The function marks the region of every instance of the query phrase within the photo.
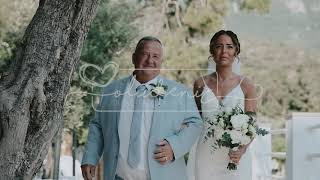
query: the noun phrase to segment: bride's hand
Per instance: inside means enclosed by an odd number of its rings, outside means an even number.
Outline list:
[[[242,156],[246,151],[247,147],[245,146],[239,146],[238,150],[236,151],[234,151],[230,150],[229,154],[228,154],[231,161],[238,165],[240,160]]]

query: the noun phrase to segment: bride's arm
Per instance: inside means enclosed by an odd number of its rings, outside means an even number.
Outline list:
[[[252,81],[251,81],[247,78],[245,78],[242,83],[241,86],[242,89],[244,93],[245,97],[245,112],[251,111],[252,112],[256,112],[257,106],[257,97],[256,88]]]
[[[245,112],[256,112],[257,106],[257,97],[256,88],[253,82],[251,81],[247,78],[245,78],[242,83],[241,86],[241,87],[243,90],[245,97],[245,104],[244,102],[245,108]],[[246,152],[246,150],[249,146],[251,144],[252,140],[251,141],[251,142],[245,146],[244,147],[244,152]]]
[[[241,86],[245,96],[245,104],[244,102],[245,108],[245,112],[249,112],[248,111],[252,112],[256,112],[257,106],[257,96],[256,89],[252,81],[251,81],[247,78],[245,78],[242,83]],[[252,142],[252,140],[249,144],[242,146],[240,146],[238,151],[234,151],[229,153],[230,159],[236,163],[237,163],[241,160],[240,159]]]

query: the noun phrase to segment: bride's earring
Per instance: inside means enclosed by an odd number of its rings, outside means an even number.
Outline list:
[[[240,58],[241,57],[237,56],[236,55],[237,63],[240,63]]]
[[[234,59],[234,61],[232,65],[232,71],[236,73],[236,74],[240,74],[241,70],[240,69],[241,64],[239,55],[238,57],[237,55]]]
[[[208,60],[209,62],[213,61],[214,63],[214,59],[212,55],[210,55],[209,57],[208,55]]]
[[[240,57],[239,56],[235,56],[233,63],[238,63],[236,64],[240,63]]]

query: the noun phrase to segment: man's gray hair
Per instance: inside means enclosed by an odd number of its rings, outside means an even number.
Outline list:
[[[162,47],[162,45],[161,41],[157,38],[152,36],[146,36],[142,38],[138,41],[138,42],[135,49],[135,52],[140,48],[144,41],[153,41],[158,42]]]

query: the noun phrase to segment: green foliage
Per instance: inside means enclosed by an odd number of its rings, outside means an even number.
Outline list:
[[[0,40],[0,80],[3,75],[4,75],[7,70],[9,65],[9,61],[12,56],[12,49],[9,44],[10,43],[8,43],[4,41]]]
[[[80,128],[83,124],[82,120],[84,116],[89,114],[91,110],[87,108],[85,102],[83,98],[87,95],[85,91],[81,90],[81,88],[74,86],[73,85],[70,89],[70,93],[68,94],[66,98],[66,102],[64,106],[64,117],[65,121],[64,124],[64,128],[71,129],[76,129]]]
[[[88,63],[103,67],[105,65],[112,60],[113,57],[121,52],[137,34],[137,30],[131,23],[134,19],[136,10],[135,10],[133,5],[123,1],[118,2],[102,3],[98,10],[97,14],[92,24],[83,48],[80,66],[86,63]],[[102,83],[107,81],[111,77],[112,73],[111,71],[102,74],[94,68],[88,68],[85,75],[89,78]],[[78,77],[78,75],[75,75],[74,83],[79,83],[82,87],[86,86]]]
[[[309,112],[316,112],[320,111],[320,99],[317,94],[320,94],[320,83],[316,78],[320,76],[320,72],[318,70],[320,67],[320,55],[318,52],[308,53],[303,50],[270,43],[260,44],[256,42],[249,42],[247,39],[247,42],[243,43],[241,56],[243,61],[242,65],[244,74],[246,74],[256,82],[259,98],[259,114],[276,119],[281,116],[283,120],[286,115],[292,111]]]
[[[79,144],[85,143],[88,131],[87,130],[89,121],[94,115],[92,104],[95,105],[99,98],[98,96],[90,95],[90,93],[100,93],[101,88],[93,87],[85,82],[84,83],[80,77],[79,72],[81,66],[88,63],[103,68],[107,63],[112,61],[114,57],[120,54],[123,49],[127,48],[137,33],[137,29],[132,23],[135,17],[136,11],[134,4],[123,1],[116,1],[108,2],[104,1],[98,9],[97,14],[92,24],[83,47],[81,58],[81,62],[74,73],[73,77],[72,86],[77,87],[76,91],[88,93],[88,95],[84,95],[72,101],[76,100],[80,103],[74,105],[74,109],[78,109],[75,111],[83,110],[84,112],[78,116],[78,134]],[[87,68],[84,74],[87,78],[104,85],[111,77],[113,73],[112,70],[108,69],[102,73],[93,68]],[[66,120],[74,123],[72,114],[65,115]],[[70,93],[74,93],[71,88]],[[68,104],[73,102],[67,102]]]
[[[266,135],[270,133],[265,129],[260,128],[256,127],[256,131],[257,135],[265,136]]]
[[[242,70],[243,74],[244,74],[252,79],[257,87],[258,95],[258,109],[259,117],[268,117],[268,122],[271,122],[273,128],[284,128],[285,124],[285,117],[292,112],[320,112],[320,97],[318,96],[320,93],[320,83],[317,79],[320,75],[319,69],[320,67],[320,52],[309,52],[304,50],[277,44],[265,42],[263,43],[246,39],[244,42],[241,42],[242,48],[241,52]],[[282,152],[286,151],[285,142],[285,137],[279,136],[273,136],[273,151],[278,152],[278,151]]]
[[[121,1],[114,4],[112,3],[102,3],[98,10],[97,14],[92,24],[86,40],[84,46],[82,53],[81,60],[87,62],[97,65],[103,65],[111,60],[115,53],[125,47],[129,41],[130,41],[135,37],[136,33],[136,28],[130,24],[134,17],[135,10],[132,5]]]
[[[22,31],[18,31],[20,32],[6,32],[3,37],[0,37],[0,74],[5,74],[7,71],[10,64],[12,58],[13,58],[15,51],[16,48],[20,42],[21,39],[23,34],[22,35]]]
[[[227,166],[227,169],[230,170],[237,170],[237,165],[234,163],[229,162]]]
[[[25,1],[17,0],[0,0],[0,5],[1,3],[0,10],[0,38],[2,34],[3,35],[8,32],[18,32],[25,28],[31,19],[33,15],[34,14],[38,4],[38,2],[33,0],[23,0]]]
[[[172,33],[169,32],[160,36],[165,46],[165,58],[163,66],[166,69],[171,69],[169,70],[164,70],[163,73],[166,76],[171,79],[173,79],[192,87],[195,77],[199,77],[207,72],[206,68],[207,64],[208,51],[196,42],[191,42],[187,40],[185,34],[187,33],[182,30]]]
[[[0,78],[5,75],[8,70],[9,65],[13,56],[14,56],[16,46],[17,46],[29,21],[30,21],[36,9],[36,2],[31,0],[22,1],[14,0],[0,0],[0,5],[1,3],[0,10]]]
[[[129,42],[136,36],[137,30],[131,23],[134,19],[136,10],[135,10],[133,5],[125,1],[109,2],[104,0],[99,8],[95,19],[88,34],[83,48],[80,65],[77,68],[74,74],[70,92],[66,99],[64,116],[65,120],[65,128],[72,129],[77,129],[79,133],[78,138],[80,143],[84,143],[87,135],[87,127],[89,120],[93,114],[91,104],[92,96],[87,96],[87,92],[99,92],[100,90],[93,90],[85,83],[80,79],[78,71],[80,66],[85,63],[89,63],[102,66],[108,62],[110,62],[115,55],[124,48],[128,46]],[[31,15],[35,12],[35,5],[32,3],[27,5],[22,2],[20,7],[15,0],[11,1],[3,0],[3,6],[1,6],[0,28],[0,78],[7,71],[10,61],[14,54],[15,49],[21,38],[24,30],[31,19]],[[98,81],[103,82],[109,79],[112,72],[107,71],[102,74],[95,69],[88,68],[85,75],[89,78]],[[13,8],[17,8],[22,11],[10,11],[8,10]],[[2,14],[6,12],[9,16]],[[7,10],[3,8],[7,6]],[[7,16],[9,18],[2,18]],[[14,19],[10,17],[17,17]]]
[[[286,144],[286,139],[285,135],[277,135],[272,137],[272,152],[286,152],[287,150]],[[284,164],[285,163],[285,159],[276,159],[280,164]]]
[[[232,143],[232,139],[230,135],[231,134],[225,133],[224,133],[221,138],[222,139],[217,140],[217,145],[218,143],[219,148],[222,147],[227,147],[231,148],[239,146],[239,144],[232,144],[231,141]]]
[[[268,13],[270,9],[271,4],[271,0],[243,0],[240,4],[240,8],[241,10],[245,10],[251,12],[249,11],[254,11],[260,13]]]
[[[76,140],[78,140],[78,144],[80,145],[84,145],[87,141],[87,137],[89,132],[89,129],[87,128],[82,127],[84,128],[80,128],[77,135],[78,139]]]
[[[192,1],[188,8],[186,13],[184,17],[183,18],[183,22],[187,27],[191,36],[192,36],[196,33],[201,33],[199,34],[203,35],[217,31],[222,25],[223,23],[223,18],[226,14],[228,10],[228,4],[226,1],[222,0],[209,0],[206,6],[204,7],[197,7],[196,1]]]

